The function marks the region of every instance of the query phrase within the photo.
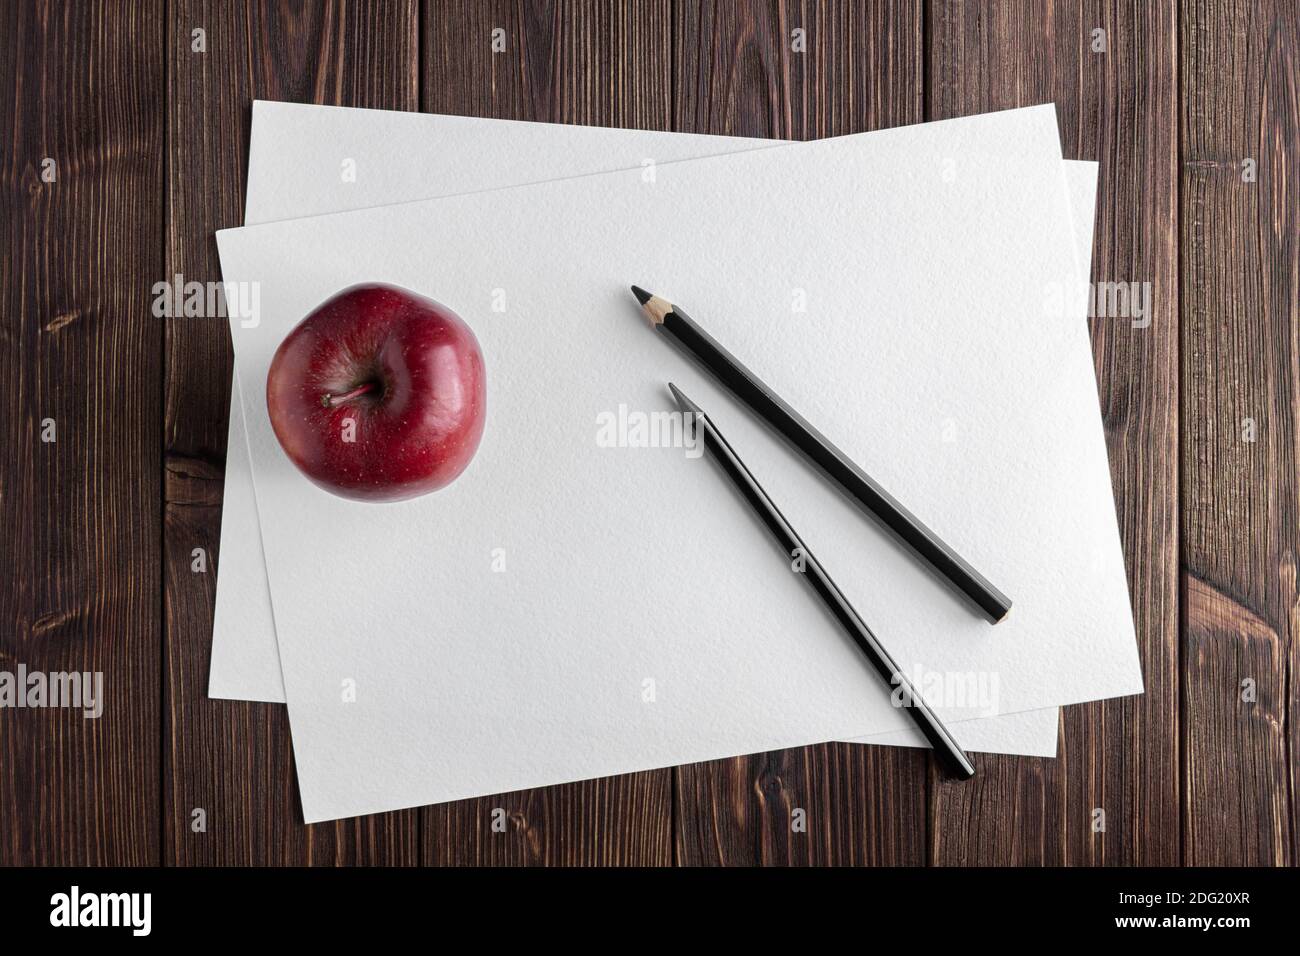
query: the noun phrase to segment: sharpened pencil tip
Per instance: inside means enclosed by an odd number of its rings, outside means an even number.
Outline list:
[[[703,415],[702,410],[693,402],[678,388],[673,383],[669,382],[668,386],[681,411],[701,416]]]
[[[652,297],[652,294],[635,285],[631,285],[631,291],[636,297],[639,303],[644,306],[647,301]]]

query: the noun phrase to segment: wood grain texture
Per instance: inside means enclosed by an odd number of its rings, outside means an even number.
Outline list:
[[[432,806],[423,811],[423,864],[446,866],[665,866],[671,864],[672,802],[672,770],[661,770],[611,777]]]
[[[1184,4],[1182,12],[1182,316],[1185,635],[1184,639],[1185,863],[1189,865],[1291,865],[1297,861],[1295,766],[1300,751],[1288,718],[1296,713],[1300,628],[1297,557],[1300,536],[1300,343],[1297,339],[1300,289],[1300,210],[1295,190],[1300,149],[1300,6],[1293,2],[1240,3],[1200,0]]]
[[[161,476],[159,394],[162,327],[148,312],[149,286],[161,270],[163,119],[162,2],[143,2],[123,9],[56,3],[0,4],[0,73],[13,79],[2,100],[5,252],[0,259],[0,425],[5,440],[0,467],[0,671],[103,672],[103,713],[87,720],[80,708],[0,711],[0,864],[145,865],[159,862],[159,707]],[[47,158],[56,164],[53,181],[45,180]],[[42,441],[49,421],[55,441]]]
[[[103,671],[106,711],[97,721],[70,710],[0,711],[0,864],[973,864],[1294,864],[1300,857],[1296,802],[1300,529],[1300,306],[1295,157],[1300,154],[1300,11],[1295,0],[1146,2],[703,0],[528,2],[524,0],[334,0],[309,4],[183,0],[104,3],[0,3],[0,69],[15,82],[3,108],[0,292],[0,526],[0,670]],[[1147,690],[1143,697],[1065,709],[1059,760],[978,755],[975,782],[945,782],[921,752],[829,744],[304,827],[283,707],[206,699],[232,353],[224,318],[154,319],[152,285],[177,273],[202,282],[220,278],[212,231],[241,223],[250,103],[254,97],[549,121],[805,139],[1055,100],[1067,156],[1101,162],[1093,281],[1153,283],[1151,325],[1108,316],[1091,322],[1102,409]],[[212,558],[207,575],[190,571],[194,547]],[[207,810],[207,833],[192,832],[191,812]],[[57,442],[40,441],[45,418],[55,420]],[[206,53],[191,50],[193,29],[205,29]],[[806,832],[791,829],[793,809],[806,811]],[[41,179],[45,158],[58,162],[55,182]],[[1106,830],[1093,833],[1093,809],[1106,810]],[[1092,52],[1094,29],[1105,30],[1105,52]]]
[[[922,118],[922,10],[919,3],[681,2],[675,7],[674,129],[687,132],[795,139],[811,139],[919,122]],[[834,864],[917,864],[924,861],[927,818],[927,754],[923,751],[833,744],[685,766],[677,770],[676,856],[682,865]],[[803,809],[806,831],[793,830],[793,810]]]
[[[424,8],[422,109],[431,112],[604,126],[667,129],[671,121],[669,55],[671,11],[668,0],[643,0],[625,5],[599,2],[494,2],[428,2]],[[423,812],[423,862],[444,865],[665,865],[672,862],[672,770],[660,770],[428,807]],[[493,829],[494,819],[504,822],[504,829]],[[505,46],[494,52],[494,38]]]
[[[389,814],[304,827],[292,761],[289,727],[284,706],[207,699],[213,599],[220,568],[219,539],[232,355],[227,319],[219,317],[169,319],[166,324],[165,459],[166,740],[163,755],[165,797],[164,860],[177,864],[408,864],[417,862],[419,811]],[[176,0],[169,7],[165,39],[168,67],[166,268],[157,279],[182,274],[187,282],[221,280],[213,232],[242,223],[248,135],[253,98],[397,109],[417,108],[417,9],[414,3],[383,0],[310,4]],[[191,554],[197,547],[216,557],[216,573],[194,574]],[[196,807],[207,812],[207,832],[195,832],[190,823]],[[193,50],[195,29],[205,30],[206,52]]]
[[[426,0],[424,10],[422,110],[429,112],[545,122],[646,129],[668,129],[671,118],[669,65],[673,0],[638,0],[612,4],[599,0]],[[494,39],[505,46],[494,51]]]
[[[1049,763],[1017,758],[987,758],[977,779],[966,784],[935,781],[933,862],[937,863],[1175,865],[1179,862],[1178,503],[1178,308],[1176,136],[1177,48],[1176,11],[1170,2],[1043,4],[1030,0],[981,4],[937,1],[930,5],[929,120],[1055,101],[1066,157],[1100,162],[1092,282],[1149,282],[1153,291],[1150,323],[1142,328],[1126,317],[1099,317],[1090,323],[1114,490],[1146,687],[1144,696],[1066,708],[1059,759]],[[1104,30],[1104,51],[1094,52],[1095,30]],[[1104,830],[1094,832],[1095,811],[1104,810]]]

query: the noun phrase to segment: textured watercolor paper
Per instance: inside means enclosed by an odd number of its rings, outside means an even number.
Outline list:
[[[251,224],[352,209],[431,197],[440,182],[452,193],[584,172],[646,166],[652,163],[774,145],[763,140],[579,127],[258,101],[254,103],[246,221]],[[214,697],[283,702],[283,688],[238,389],[233,389],[220,556],[223,560],[216,601],[209,694]],[[964,721],[952,728],[965,750],[1055,756],[1058,720],[1056,707],[1037,711]],[[1083,283],[1087,280],[1096,180],[1095,163],[1066,162],[1075,236],[1079,244]],[[919,732],[911,729],[855,739],[863,743],[929,747]],[[339,169],[346,160],[365,173],[354,181],[344,181]]]
[[[1053,108],[1038,108],[659,166],[651,183],[637,170],[228,231],[217,235],[226,281],[261,283],[260,325],[232,323],[241,378],[262,381],[274,347],[300,317],[340,286],[386,280],[433,295],[459,311],[479,336],[489,365],[489,428],[476,460],[458,482],[436,495],[382,508],[336,499],[302,479],[274,442],[260,391],[246,394],[245,417],[306,820],[314,821],[908,727],[855,650],[831,624],[706,459],[690,460],[678,449],[600,448],[596,417],[613,409],[666,410],[669,377],[710,412],[910,675],[996,675],[1000,714],[1141,691],[1088,341],[1082,303],[1062,302],[1078,277]],[[994,629],[978,618],[642,324],[626,282],[635,281],[678,300],[1017,602],[1010,618]],[[953,721],[991,712],[938,706]],[[339,541],[366,560],[339,565]],[[507,554],[507,573],[490,570],[497,548]]]

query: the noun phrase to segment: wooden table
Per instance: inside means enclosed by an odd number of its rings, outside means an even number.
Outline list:
[[[1300,650],[1297,311],[1300,277],[1300,11],[1294,1],[1111,2],[568,2],[364,0],[309,4],[143,0],[132,3],[14,1],[0,5],[0,55],[11,92],[3,98],[4,169],[0,400],[0,670],[103,670],[109,691],[99,721],[68,711],[0,710],[0,864],[533,864],[1290,864],[1300,855],[1296,821]],[[1151,283],[1151,322],[1099,317],[1090,326],[1147,694],[1064,710],[1058,760],[977,755],[978,778],[964,785],[941,780],[923,753],[835,743],[306,827],[301,822],[284,707],[206,699],[215,573],[192,571],[194,548],[218,556],[232,350],[223,318],[154,318],[151,287],[177,273],[201,281],[220,279],[213,230],[239,224],[253,97],[572,123],[808,139],[1055,100],[1067,156],[1101,163],[1093,281]],[[792,809],[806,810],[807,832],[791,832]],[[496,807],[507,811],[506,832],[491,830]]]

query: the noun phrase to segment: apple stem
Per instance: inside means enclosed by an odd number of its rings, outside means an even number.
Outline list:
[[[328,393],[324,393],[321,398],[322,406],[329,408],[339,405],[372,391],[375,387],[375,382],[365,382],[350,391],[340,395],[332,395]]]

